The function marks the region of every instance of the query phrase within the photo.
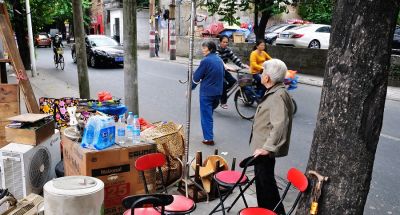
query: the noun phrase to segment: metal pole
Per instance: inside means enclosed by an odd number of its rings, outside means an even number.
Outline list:
[[[31,68],[32,66],[31,71],[32,77],[34,77],[36,73],[36,64],[34,50],[33,36],[32,25],[31,15],[30,4],[29,0],[25,0],[26,4],[27,22],[28,29],[29,45],[30,52]]]
[[[191,0],[191,18],[190,29],[189,52],[189,63],[188,67],[187,98],[186,120],[187,125],[186,123],[185,148],[185,155],[183,159],[183,162],[185,166],[185,168],[183,168],[184,173],[183,171],[185,182],[185,187],[186,197],[188,197],[188,186],[189,165],[188,163],[189,159],[189,155],[190,133],[191,111],[192,88],[193,66],[194,41],[194,33],[196,13],[196,2],[195,0]]]

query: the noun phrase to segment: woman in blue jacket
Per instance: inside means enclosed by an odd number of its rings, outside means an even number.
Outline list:
[[[204,56],[198,68],[195,72],[193,76],[193,80],[192,91],[200,82],[200,103],[201,123],[203,134],[204,139],[201,143],[208,145],[214,145],[213,130],[213,113],[214,109],[218,107],[219,101],[221,97],[223,89],[224,73],[224,66],[223,62],[220,57],[216,53],[216,44],[212,41],[205,41],[202,45],[202,52]]]

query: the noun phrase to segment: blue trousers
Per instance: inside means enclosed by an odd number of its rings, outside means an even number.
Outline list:
[[[204,140],[213,140],[213,111],[218,107],[219,101],[221,96],[200,96],[200,107],[201,123],[203,134]]]
[[[256,92],[259,97],[263,97],[267,89],[266,88],[261,82],[261,75],[257,74],[253,74],[253,77],[256,82]]]

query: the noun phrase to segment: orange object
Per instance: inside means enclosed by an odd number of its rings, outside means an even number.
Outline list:
[[[102,91],[97,94],[98,98],[98,99],[100,102],[112,100],[113,99],[111,93],[107,91]]]
[[[144,119],[143,118],[139,118],[139,120],[141,131],[143,131],[149,128],[155,128],[155,126]]]
[[[293,79],[294,79],[297,73],[297,71],[293,70],[288,70],[286,74],[286,77],[284,78],[290,79],[288,78]]]

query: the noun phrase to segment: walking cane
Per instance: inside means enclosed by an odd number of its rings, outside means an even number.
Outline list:
[[[317,215],[318,209],[318,201],[321,195],[321,192],[324,181],[325,183],[328,179],[328,177],[323,176],[316,172],[316,171],[311,170],[307,172],[311,177],[312,175],[316,177],[318,181],[316,185],[314,187],[312,193],[312,202],[310,212],[311,215]]]

